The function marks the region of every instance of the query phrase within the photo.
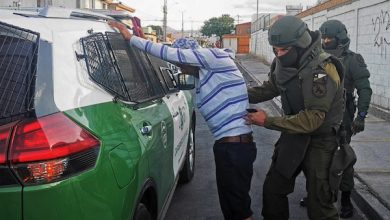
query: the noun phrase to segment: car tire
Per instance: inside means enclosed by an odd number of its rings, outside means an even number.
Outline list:
[[[139,203],[137,207],[136,212],[134,218],[134,220],[152,220],[152,216],[148,209],[147,208],[143,203]]]
[[[194,175],[195,169],[195,137],[194,133],[195,133],[194,125],[192,125],[189,132],[188,142],[187,144],[186,157],[183,168],[180,172],[180,177],[179,182],[182,184],[187,183],[191,181]]]

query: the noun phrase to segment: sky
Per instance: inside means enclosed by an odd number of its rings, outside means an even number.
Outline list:
[[[183,16],[185,30],[196,30],[200,28],[205,21],[213,17],[219,17],[223,14],[228,14],[235,19],[235,22],[243,23],[251,21],[251,15],[256,14],[256,8],[257,0],[242,0],[238,1],[220,0],[167,0],[168,17],[167,21],[167,25],[177,30],[181,30],[182,24],[182,14]],[[162,25],[163,14],[162,7],[163,9],[164,0],[121,0],[122,3],[136,9],[135,15],[139,17],[142,22],[142,26],[153,25]],[[308,6],[313,6],[318,0],[258,0],[259,4],[259,13],[275,13],[273,12],[285,13],[285,5],[302,5],[304,9]]]

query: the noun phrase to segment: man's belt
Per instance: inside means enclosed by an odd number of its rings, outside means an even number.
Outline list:
[[[253,143],[253,138],[252,133],[247,133],[249,134],[243,134],[236,136],[227,136],[220,139],[215,142],[218,143]]]

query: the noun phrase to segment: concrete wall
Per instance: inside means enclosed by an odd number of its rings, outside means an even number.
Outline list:
[[[223,38],[223,47],[226,48],[232,49],[236,54],[238,47],[238,45],[237,38]]]
[[[72,1],[66,0],[52,0],[53,7],[54,6],[60,7],[71,8],[76,8],[76,0],[70,0]],[[83,0],[79,0],[81,1]]]
[[[324,21],[331,19],[337,19],[341,21],[346,25],[351,42],[350,49],[361,54],[364,58],[371,74],[370,80],[373,93],[371,104],[385,109],[390,110],[390,0],[358,0],[342,4],[336,7],[318,11],[302,18],[308,25],[311,30],[317,30]],[[270,47],[264,44],[266,40],[266,31],[259,31],[252,34],[252,42],[251,53],[262,56],[269,61],[272,57]],[[256,51],[255,48],[255,36],[258,35]]]
[[[265,59],[268,63],[271,63],[275,56],[273,52],[271,47],[268,42],[268,30],[260,30],[251,34],[250,53],[260,56]]]

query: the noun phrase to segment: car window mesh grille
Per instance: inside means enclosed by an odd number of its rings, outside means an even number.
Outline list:
[[[139,65],[134,59],[130,59],[130,57],[136,57],[136,55],[133,48],[132,48],[126,43],[121,35],[117,33],[106,33],[107,37],[116,59],[119,68],[123,76],[125,85],[130,95],[131,101],[139,101],[151,96],[150,91],[148,88],[148,81],[144,77],[142,73]]]
[[[141,102],[160,97],[164,94],[162,86],[158,78],[145,53],[133,47],[123,39],[121,34],[113,32],[104,33],[96,33],[81,39],[84,51],[84,56],[87,66],[88,72],[91,78],[109,92],[117,96],[121,99],[134,102]]]
[[[34,107],[35,77],[36,79],[39,35],[40,34],[0,22],[0,125],[19,119],[33,113]]]
[[[129,101],[130,98],[123,84],[123,80],[120,72],[118,67],[115,63],[114,54],[113,56],[112,51],[107,43],[107,41],[102,33],[97,33],[81,39],[87,64],[88,72],[91,78],[100,85],[106,89],[110,92],[122,99]]]
[[[119,67],[121,73],[124,79],[125,84],[130,96],[132,101],[141,101],[151,99],[160,96],[164,93],[162,86],[156,75],[153,68],[143,52],[132,46],[127,43],[120,34],[112,32],[108,32],[106,33],[109,43],[111,46]]]

